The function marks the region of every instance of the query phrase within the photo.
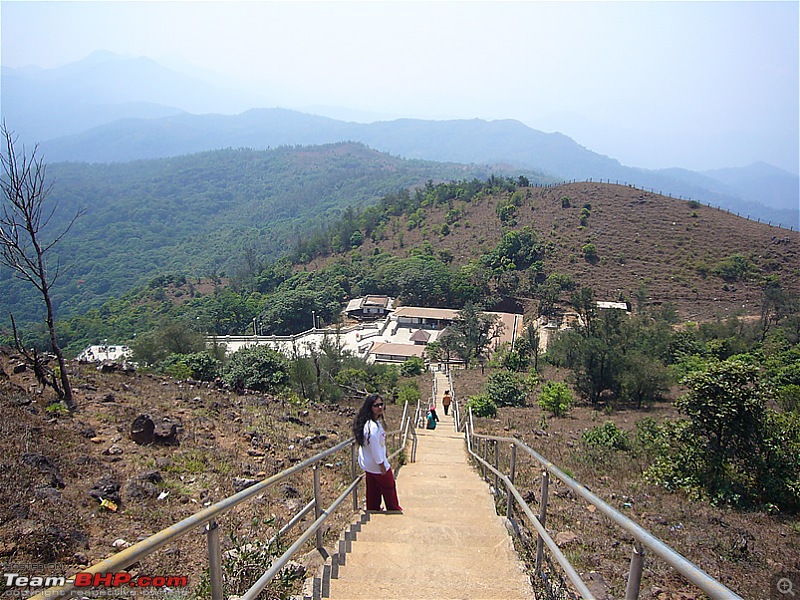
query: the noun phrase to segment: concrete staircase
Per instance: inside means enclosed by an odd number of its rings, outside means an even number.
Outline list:
[[[419,441],[416,462],[403,466],[398,475],[398,495],[405,514],[371,514],[369,521],[361,526],[345,564],[338,567],[338,578],[330,580],[330,599],[475,599],[488,600],[533,599],[534,595],[501,517],[497,516],[488,486],[468,463],[463,436],[455,432],[452,415],[444,416],[440,397],[448,386],[445,376],[436,372],[437,380],[439,425],[435,430],[418,429]]]

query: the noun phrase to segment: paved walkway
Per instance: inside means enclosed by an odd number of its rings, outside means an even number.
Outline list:
[[[454,432],[452,413],[445,418],[441,404],[441,396],[447,387],[445,377],[437,372],[439,426],[433,431],[418,429],[419,443],[415,462],[403,466],[398,476],[398,496],[405,513],[401,515],[373,514],[359,533],[346,562],[339,570],[339,578],[330,581],[330,599],[468,599],[493,600],[534,599],[533,592],[501,518],[495,512],[493,499],[486,484],[468,462],[463,435]]]

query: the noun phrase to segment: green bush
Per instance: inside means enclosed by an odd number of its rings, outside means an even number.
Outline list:
[[[584,257],[586,261],[592,263],[598,260],[597,250],[595,244],[591,243],[587,243],[582,246],[582,250]]]
[[[705,369],[689,375],[683,382],[690,390],[675,403],[687,418],[673,423],[642,426],[637,432],[637,441],[654,459],[645,473],[646,479],[672,490],[681,489],[716,504],[727,504],[743,508],[763,507],[788,513],[800,513],[800,416],[794,412],[772,410],[765,401],[771,389],[760,379],[761,371],[757,358],[747,355],[709,364]]]
[[[289,383],[289,366],[287,360],[278,352],[266,346],[258,345],[239,349],[231,357],[224,378],[225,383],[234,389],[239,390],[247,389],[272,393],[282,391]]]
[[[547,382],[543,387],[538,399],[538,404],[542,410],[546,410],[554,416],[564,416],[575,401],[574,395],[568,386],[561,382]]]
[[[425,369],[425,364],[423,359],[419,357],[410,357],[403,362],[400,368],[401,374],[406,377],[410,377],[419,375],[423,373]]]
[[[355,230],[351,236],[349,242],[351,248],[356,248],[362,245],[364,241],[364,234],[359,230]]]
[[[176,362],[171,364],[163,369],[164,373],[175,379],[187,379],[191,378],[192,374],[191,370],[185,363],[181,362]]]
[[[237,597],[245,593],[250,587],[280,556],[287,549],[280,539],[270,544],[254,535],[243,534],[232,530],[229,535],[231,547],[223,553],[222,567],[223,582],[226,592]],[[305,568],[296,563],[290,563],[278,572],[263,592],[263,597],[274,598],[289,598],[301,579],[307,574]],[[198,597],[211,597],[209,576],[204,573],[199,582]],[[264,523],[267,525],[271,524],[271,520]],[[171,597],[168,593],[165,597]],[[259,521],[254,519],[255,524]]]
[[[411,406],[416,405],[417,402],[421,397],[420,391],[416,381],[408,380],[400,384],[397,390],[397,403],[403,405],[406,401]]]
[[[719,262],[713,272],[727,282],[734,282],[751,278],[757,271],[756,266],[746,257],[740,254],[735,254]]]
[[[163,361],[159,364],[159,369],[169,375],[178,379],[183,379],[192,378],[201,381],[213,381],[220,373],[220,363],[206,352],[198,352],[186,354],[175,353],[171,354]]]
[[[498,203],[495,208],[497,216],[499,217],[500,221],[506,224],[512,225],[516,223],[515,217],[517,212],[517,206],[511,203]]]
[[[471,396],[467,403],[467,408],[472,410],[472,414],[477,417],[485,417],[492,418],[497,415],[497,407],[496,405],[487,394],[478,394],[480,395]]]
[[[611,450],[626,450],[630,449],[631,445],[629,437],[626,431],[620,429],[611,421],[606,421],[603,425],[584,431],[582,435],[582,442],[588,446],[595,448],[601,448]]]
[[[488,376],[485,388],[485,392],[489,399],[497,406],[524,406],[527,394],[523,385],[519,377],[508,371],[501,371]]]
[[[527,357],[525,357],[519,352],[515,350],[511,350],[502,354],[500,361],[502,367],[510,371],[519,372],[528,367],[528,362]]]

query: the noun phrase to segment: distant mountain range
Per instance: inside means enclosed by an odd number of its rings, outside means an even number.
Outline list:
[[[650,170],[622,165],[616,160],[589,150],[563,134],[540,132],[514,120],[491,121],[475,120],[432,121],[408,119],[367,123],[349,122],[277,108],[245,108],[265,105],[265,100],[168,69],[147,58],[126,59],[109,53],[96,53],[78,63],[51,70],[25,70],[2,68],[2,118],[26,143],[39,142],[47,161],[116,162],[175,156],[222,148],[273,148],[286,145],[318,145],[352,140],[401,157],[538,171],[563,180],[606,180],[623,182],[677,197],[691,198],[747,216],[797,228],[800,221],[800,177],[765,163],[699,173],[683,169]]]

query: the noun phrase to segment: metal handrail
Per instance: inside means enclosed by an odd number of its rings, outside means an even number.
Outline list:
[[[486,437],[475,433],[472,411],[470,408],[466,436],[467,448],[470,455],[486,468],[493,472],[498,478],[502,480],[520,508],[537,531],[542,539],[577,590],[585,600],[595,600],[595,597],[582,580],[577,572],[549,534],[537,516],[533,514],[529,506],[524,500],[511,480],[481,457],[473,450],[472,438],[482,439]]]
[[[219,568],[219,529],[216,523],[217,518],[242,503],[260,495],[268,488],[312,466],[315,471],[315,498],[281,529],[279,535],[287,530],[312,509],[317,508],[316,519],[298,539],[269,569],[248,592],[258,589],[254,596],[243,596],[243,598],[255,598],[260,592],[312,535],[321,531],[321,527],[348,495],[353,495],[353,508],[357,511],[357,487],[365,475],[353,473],[353,479],[342,494],[326,509],[319,508],[318,473],[318,464],[330,456],[348,447],[352,448],[352,463],[355,464],[355,438],[350,438],[289,468],[263,480],[174,524],[102,561],[80,572],[93,575],[120,571],[152,554],[165,545],[182,537],[199,527],[207,525],[212,598],[222,598],[222,580]],[[64,585],[48,588],[33,596],[28,600],[46,600],[53,597],[69,597],[84,591],[75,587],[75,574]],[[400,429],[388,433],[399,434],[408,429],[407,403],[405,404]],[[407,437],[404,437],[402,446],[388,457],[393,458],[404,450]],[[320,536],[316,547],[322,552]]]
[[[361,473],[345,490],[314,522],[284,553],[278,560],[274,562],[271,566],[247,592],[241,596],[241,600],[255,600],[264,589],[270,582],[286,565],[307,541],[320,529],[327,519],[346,498],[349,495],[353,492],[364,476]]]
[[[501,480],[537,530],[541,537],[574,585],[580,590],[584,582],[577,583],[570,574],[571,566],[562,553],[554,551],[554,544],[544,529],[539,517],[534,516],[514,485],[513,481],[477,453],[473,447],[473,439],[489,441],[508,443],[511,447],[513,466],[516,448],[523,450],[546,469],[546,473],[553,475],[573,491],[593,505],[616,524],[633,536],[637,543],[634,552],[626,599],[631,600],[637,598],[639,591],[638,587],[641,575],[641,557],[643,548],[649,549],[677,571],[688,581],[716,600],[743,600],[739,596],[636,523],[620,513],[517,438],[479,434],[474,433],[473,412],[469,408],[467,429],[465,436],[469,453],[486,469],[494,473],[496,481]],[[586,598],[592,598],[591,592],[587,590],[579,592]],[[542,500],[546,507],[546,491]],[[638,573],[634,571],[634,567],[638,567]]]

